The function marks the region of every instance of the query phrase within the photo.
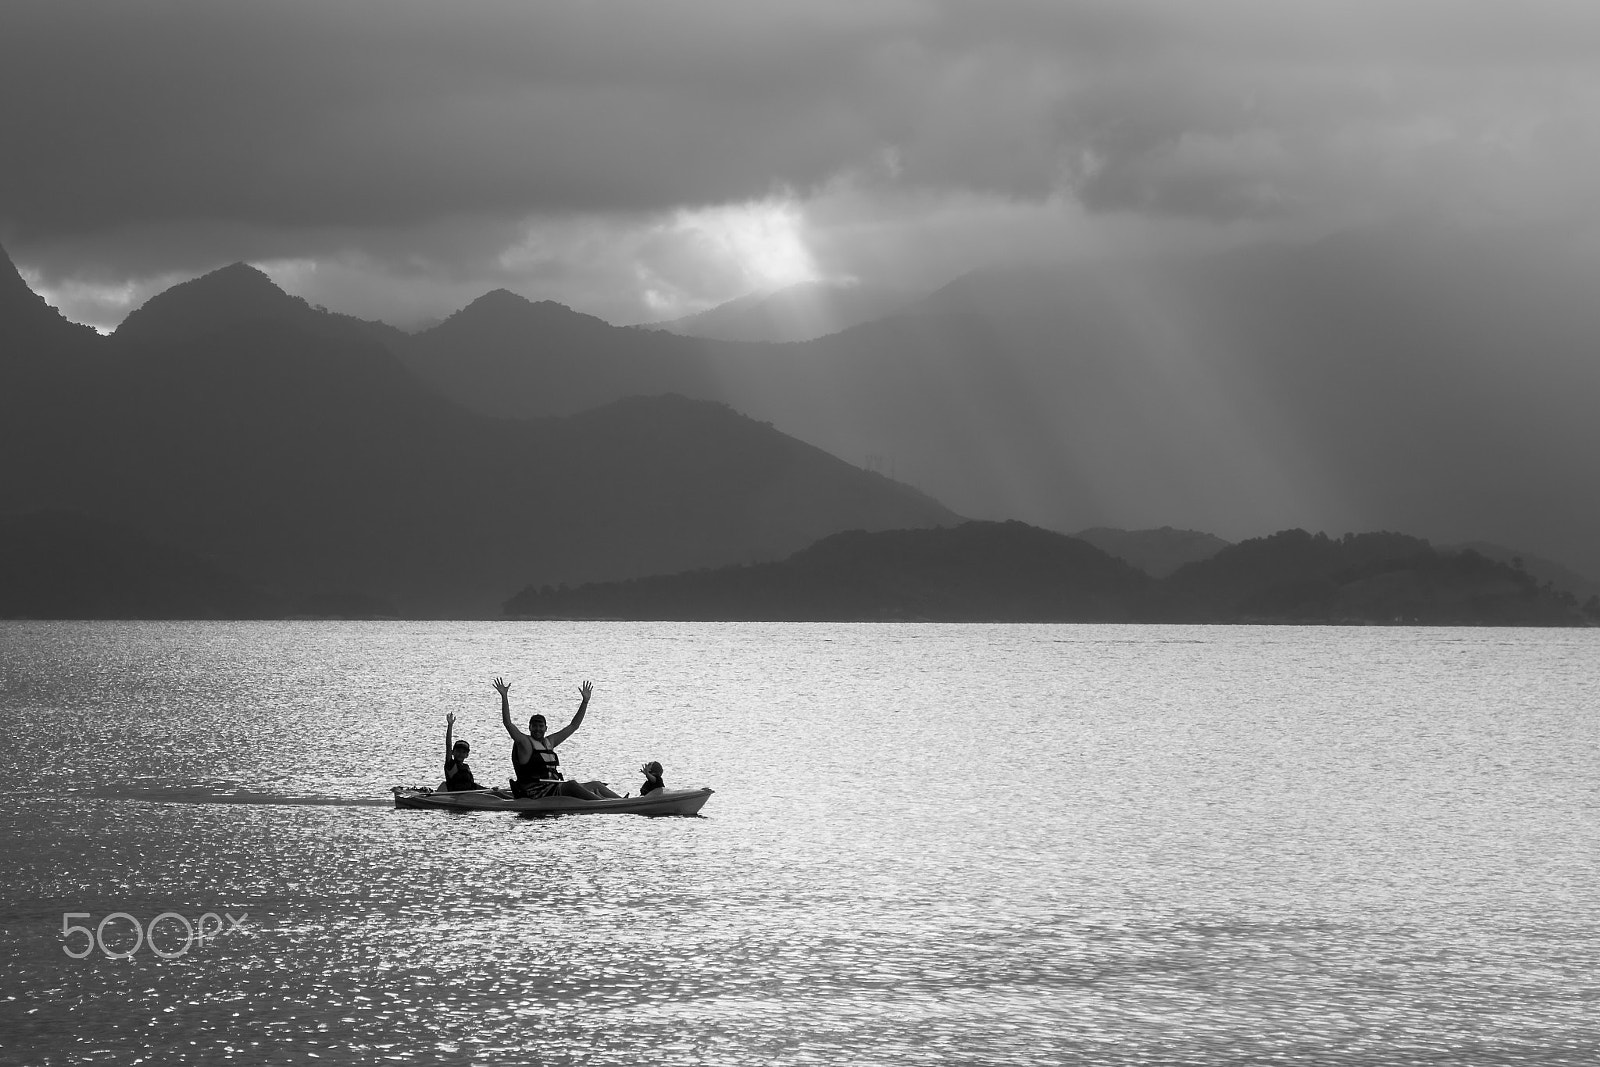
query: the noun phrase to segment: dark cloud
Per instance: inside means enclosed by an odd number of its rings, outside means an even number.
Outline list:
[[[642,313],[651,278],[687,301],[715,299],[749,272],[672,243],[702,239],[672,220],[685,208],[791,199],[816,226],[870,202],[894,220],[878,237],[902,241],[901,254],[857,240],[860,231],[812,234],[828,267],[846,274],[914,260],[967,209],[972,219],[1031,217],[1036,228],[1079,232],[1082,212],[1219,224],[1372,215],[1424,205],[1466,212],[1591,216],[1600,165],[1600,7],[1572,0],[1305,0],[1040,0],[828,2],[501,0],[8,0],[0,40],[0,238],[44,283],[118,286],[233,259],[315,261],[374,279],[438,280],[438,301],[485,281]]]
[[[113,3],[25,3],[9,11],[0,54],[0,91],[10,103],[3,137],[20,165],[0,175],[0,199],[21,239],[135,223],[204,219],[299,227],[405,225],[449,214],[656,208],[750,196],[778,182],[813,182],[874,143],[836,86],[835,31],[827,14],[755,24],[731,6],[628,4],[229,3]]]

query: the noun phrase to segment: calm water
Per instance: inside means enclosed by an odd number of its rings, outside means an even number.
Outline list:
[[[616,624],[0,624],[0,765],[13,789],[0,800],[6,855],[0,915],[0,1061],[17,1063],[1150,1064],[1596,1064],[1600,1055],[1600,631]],[[389,785],[437,779],[445,711],[455,711],[481,781],[509,770],[491,676],[511,679],[514,712],[567,721],[583,677],[597,685],[588,723],[561,751],[568,768],[635,789],[639,762],[660,758],[671,786],[706,783],[718,789],[700,820],[400,812],[386,806]],[[128,918],[63,938],[63,922],[94,927],[119,911],[144,924],[167,912],[148,945],[136,946]],[[224,932],[192,940],[181,925],[211,913]]]

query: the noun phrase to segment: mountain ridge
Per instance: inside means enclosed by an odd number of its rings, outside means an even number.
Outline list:
[[[114,333],[122,342],[148,343],[172,338],[176,334],[202,333],[257,321],[291,321],[308,319],[315,314],[307,302],[282,290],[262,270],[240,261],[162,290],[127,315]]]
[[[469,325],[499,308],[526,326],[440,334],[445,323],[416,337],[313,307],[279,289],[257,269],[237,264],[170,290],[108,340],[39,312],[46,339],[0,365],[0,409],[11,441],[48,444],[98,478],[83,441],[99,441],[114,468],[123,463],[108,428],[161,443],[163,463],[194,466],[171,433],[132,417],[139,403],[180,428],[242,385],[311,411],[325,440],[348,454],[365,409],[380,403],[437,426],[473,424],[467,410],[444,417],[433,394],[499,419],[566,417],[634,395],[675,394],[728,406],[773,429],[897,477],[933,497],[955,492],[954,515],[1026,519],[1054,529],[1138,528],[1141,516],[1203,530],[1211,517],[1245,528],[1409,528],[1437,543],[1515,544],[1526,558],[1561,559],[1572,571],[1600,572],[1600,505],[1572,488],[1600,475],[1600,436],[1590,410],[1597,383],[1587,339],[1600,340],[1600,314],[1578,276],[1560,277],[1556,262],[1520,246],[1504,253],[1466,238],[1394,254],[1360,235],[1308,245],[1242,248],[1171,263],[1070,264],[973,273],[904,312],[810,342],[787,345],[722,343],[611,325],[553,303],[494,292],[445,321]],[[117,382],[92,415],[57,410],[80,380]],[[0,329],[35,319],[39,304],[13,270],[11,314]],[[11,483],[48,499],[48,468],[7,472]],[[1515,275],[1542,282],[1507,305],[1500,294]],[[130,370],[128,357],[173,380],[159,388]],[[287,440],[275,446],[316,472],[316,460]],[[262,433],[260,413],[245,405],[235,421]],[[325,373],[339,401],[311,399]],[[1066,524],[1076,515],[1116,516],[1116,523]],[[463,434],[490,448],[478,429]]]
[[[837,528],[920,525],[954,517],[945,507],[714,402],[666,396],[639,398],[571,417],[508,421],[470,412],[428,388],[399,360],[389,342],[354,320],[312,308],[251,268],[228,268],[181,288],[110,338],[96,338],[93,364],[45,359],[51,373],[22,375],[0,397],[0,451],[31,460],[0,467],[0,496],[12,511],[66,510],[114,523],[212,562],[284,602],[324,595],[387,603],[409,616],[479,616],[496,611],[507,587],[526,581],[573,581],[784,555]]]

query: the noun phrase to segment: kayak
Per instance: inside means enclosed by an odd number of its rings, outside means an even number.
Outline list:
[[[540,798],[512,798],[504,793],[489,790],[437,791],[414,787],[393,787],[395,808],[518,812],[536,815],[597,814],[633,814],[649,816],[687,816],[697,814],[714,791],[709,788],[660,790],[641,797],[608,798],[591,801],[560,795]]]

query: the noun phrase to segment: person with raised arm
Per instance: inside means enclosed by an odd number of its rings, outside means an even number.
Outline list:
[[[441,791],[454,791],[477,790],[485,788],[476,782],[466,759],[470,752],[470,744],[464,740],[453,740],[453,725],[455,718],[453,712],[446,716],[447,724],[445,743],[444,772],[444,780],[439,787]]]
[[[602,782],[595,781],[582,784],[566,779],[560,769],[560,761],[555,749],[576,731],[583,722],[593,690],[592,682],[585,680],[579,688],[581,703],[567,727],[548,735],[545,716],[536,713],[528,719],[528,731],[524,732],[512,722],[508,694],[511,685],[497,676],[492,683],[500,696],[503,725],[513,741],[512,762],[514,774],[511,784],[513,796],[520,798],[536,798],[559,795],[591,800],[619,796]]]
[[[640,771],[646,776],[638,796],[643,797],[654,792],[664,790],[665,788],[663,767],[659,761],[649,761],[641,766]]]

